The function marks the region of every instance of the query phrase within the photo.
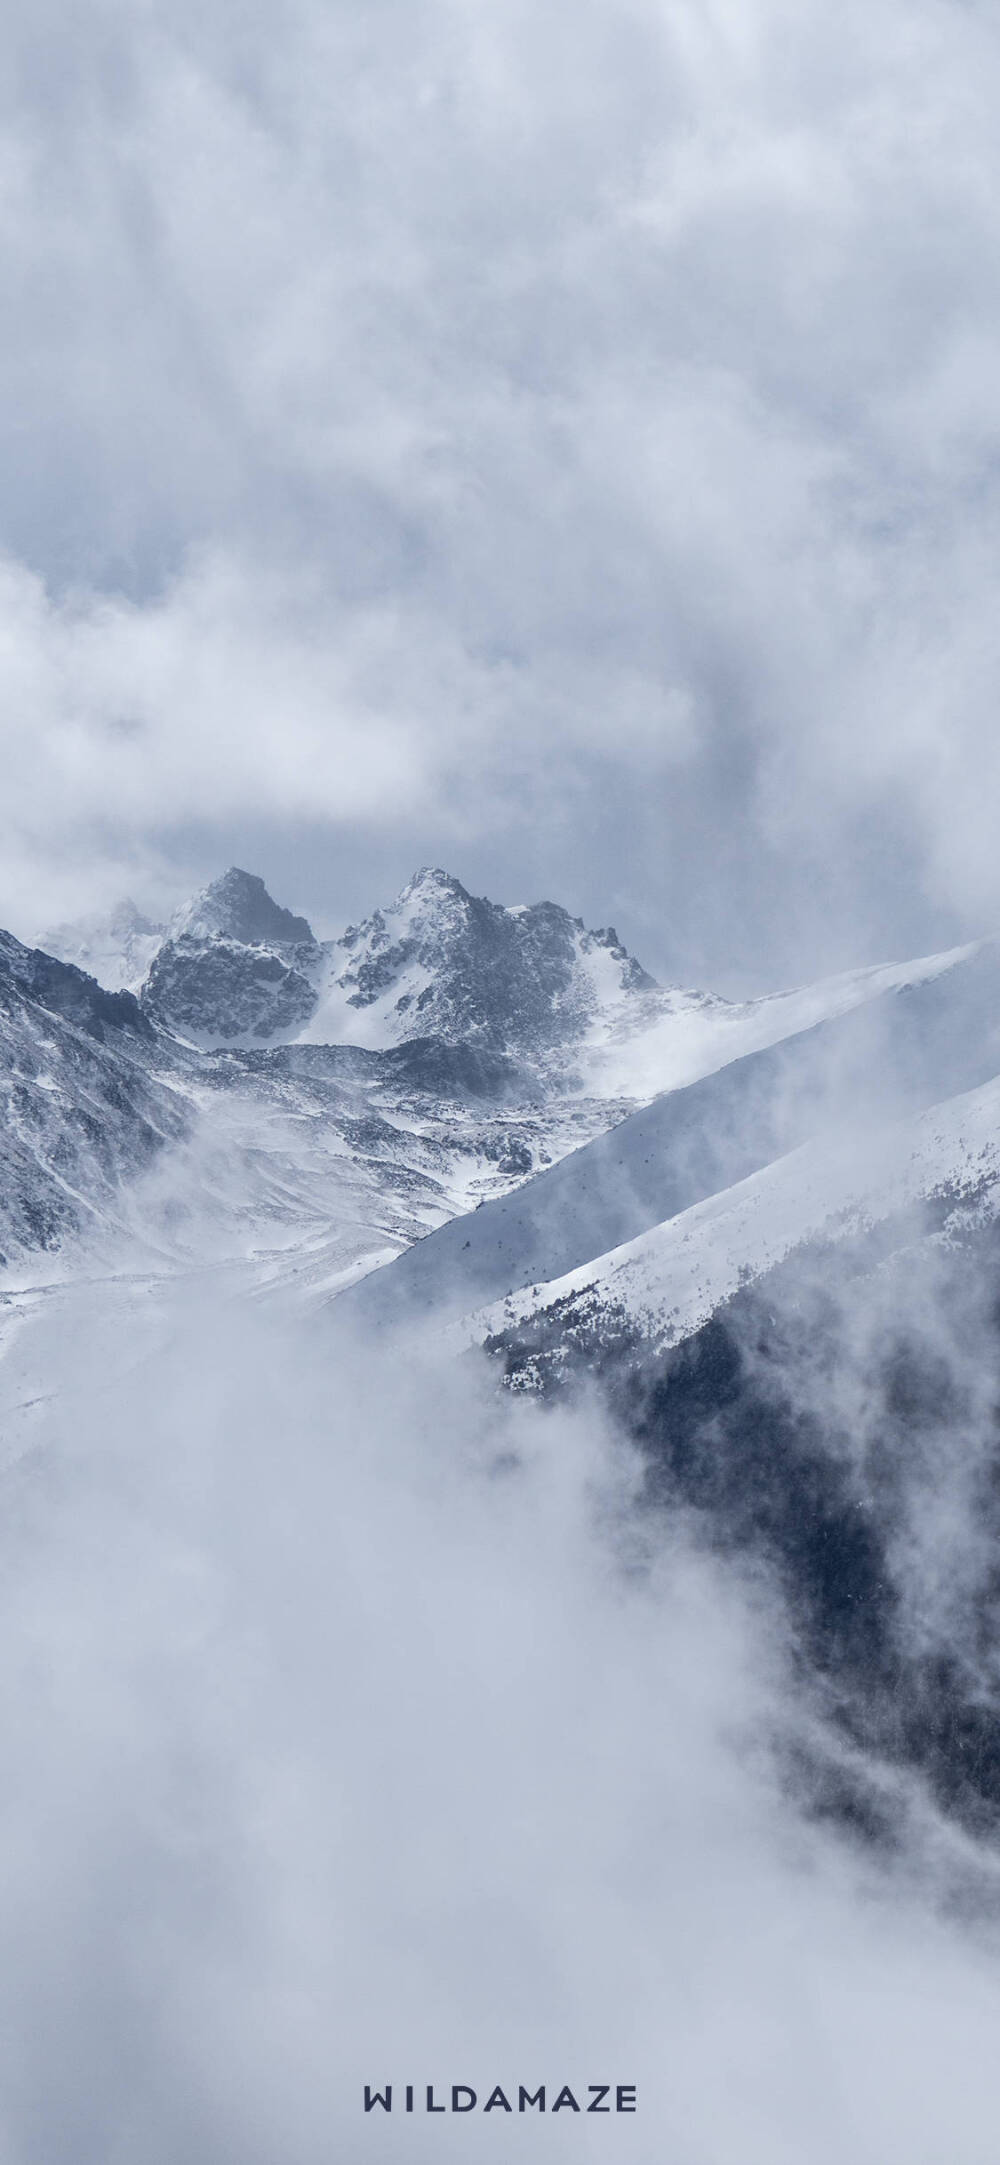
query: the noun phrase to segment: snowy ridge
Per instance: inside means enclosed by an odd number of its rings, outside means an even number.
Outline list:
[[[239,944],[272,947],[312,947],[317,944],[308,921],[277,904],[269,894],[261,877],[233,867],[180,908],[171,921],[167,936],[171,939],[188,938],[199,942],[219,937]]]
[[[864,1136],[837,1134],[799,1147],[739,1182],[563,1276],[511,1295],[467,1317],[456,1333],[456,1342],[482,1342],[535,1322],[554,1337],[583,1327],[598,1337],[602,1317],[626,1317],[654,1353],[695,1331],[748,1279],[763,1276],[808,1240],[842,1240],[935,1197],[946,1197],[958,1223],[972,1211],[990,1217],[1000,1208],[1000,1077],[910,1119],[874,1128]]]
[[[687,1213],[686,1251],[727,1213],[710,1199],[731,1192],[738,1267],[756,1268],[744,1185],[839,1119],[858,1125],[851,1106],[894,1076],[902,1110],[984,1082],[1000,1065],[1000,963],[991,942],[908,963],[848,972],[823,984],[740,1005],[656,986],[609,928],[591,933],[555,903],[504,907],[476,899],[443,871],[419,872],[395,902],[334,942],[318,943],[307,921],[274,901],[258,876],[233,868],[178,912],[156,950],[140,1003],[8,938],[0,946],[17,1023],[6,1025],[6,1247],[9,1261],[87,1233],[92,1267],[109,1268],[124,1239],[138,1267],[172,1271],[207,1263],[298,1298],[346,1296],[348,1311],[380,1318],[396,1311],[464,1313],[535,1285],[556,1301],[582,1294],[579,1271],[614,1252],[614,1297],[658,1302],[657,1257],[677,1246],[656,1228]],[[799,1154],[783,1207],[792,1225],[812,1224],[854,1174],[825,1157],[822,1179]],[[149,938],[130,909],[119,920],[124,939]]]
[[[717,1067],[683,1087],[660,1094],[578,1151],[460,1223],[450,1223],[347,1297],[351,1312],[388,1325],[419,1317],[457,1317],[527,1287],[558,1279],[741,1181],[814,1138],[839,1132],[858,1137],[892,1119],[988,1081],[1000,1071],[1000,950],[984,942],[935,968],[869,975],[872,996],[864,1004],[844,1004],[844,981],[835,981],[831,1017]]]
[[[206,1264],[245,1275],[259,1288],[285,1289],[300,1297],[334,1294],[455,1218],[504,1193],[606,1128],[616,1111],[603,1102],[559,1099],[553,1106],[425,1090],[376,1054],[364,1070],[337,1060],[303,1061],[296,1048],[276,1048],[249,1061],[236,1052],[204,1057],[174,1079],[191,1115],[188,1140],[139,1184],[131,1198],[130,1221],[136,1252],[167,1269]],[[317,1048],[317,1052],[346,1053],[348,1048]]]
[[[332,941],[317,943],[306,920],[278,907],[257,877],[233,868],[178,912],[151,965],[143,991],[144,1006],[160,1021],[203,1047],[286,1042],[351,1043],[382,1051],[418,1036],[481,1045],[538,1059],[562,1054],[596,1024],[608,1030],[656,989],[652,980],[609,929],[590,931],[555,903],[508,908],[470,895],[450,874],[428,868],[416,875],[392,904]]]
[[[416,1033],[468,1040],[544,1055],[579,1039],[598,1016],[611,1023],[644,993],[655,990],[654,982],[622,945],[612,927],[591,932],[558,905],[547,902],[510,908],[471,896],[458,881],[440,870],[425,868],[408,883],[391,907],[348,930],[330,949],[328,972],[305,1036],[314,1041],[348,1036],[365,1045],[386,1046]]]
[[[590,1030],[577,1061],[586,1088],[644,1100],[662,1091],[681,1088],[733,1060],[907,987],[929,983],[979,954],[989,943],[977,942],[899,964],[870,965],[814,984],[733,1004],[705,995],[661,994],[641,1012],[609,1027]]]
[[[183,1103],[153,1071],[154,1034],[129,993],[109,993],[80,971],[0,933],[0,1258],[4,1263],[57,1247],[66,1239],[99,1223],[118,1222],[127,1186],[139,1178],[168,1143],[178,1143],[187,1128]]]
[[[66,1250],[59,1267],[104,1272],[123,1266],[172,1272],[205,1266],[255,1276],[259,1285],[329,1293],[484,1199],[501,1194],[619,1119],[629,1107],[565,1092],[546,1097],[505,1054],[418,1037],[384,1052],[315,1044],[208,1053],[154,1024],[128,993],[109,993],[80,971],[0,934],[0,1085],[6,1108],[1,1154],[0,1252],[10,1282],[23,1283],[33,1252]],[[197,941],[203,992],[221,965],[223,1000],[233,995],[232,956],[270,964],[270,951],[229,934],[259,930],[300,932],[301,924],[270,903],[262,884],[244,877],[219,884],[210,912],[188,911],[184,922],[204,927]],[[169,957],[196,935],[180,929],[165,945]],[[74,1264],[66,1245],[86,1236]],[[164,1140],[172,1145],[163,1163],[156,1162]]]
[[[747,1556],[786,1613],[803,1689],[819,1686],[808,1742],[788,1775],[807,1806],[883,1839],[889,1790],[975,1836],[1000,1829],[1000,1718],[995,1555],[1000,1532],[995,1433],[1000,1351],[994,1291],[1000,1266],[1000,947],[993,940],[740,1005],[655,987],[609,930],[590,932],[553,903],[506,909],[474,898],[444,873],[420,873],[393,906],[326,944],[251,875],[233,870],[180,912],[152,958],[141,1001],[0,934],[0,1422],[7,1465],[53,1434],[53,1343],[100,1352],[100,1388],[110,1391],[168,1341],[181,1308],[269,1302],[307,1324],[302,1341],[348,1345],[406,1364],[412,1327],[452,1352],[484,1346],[507,1388],[560,1393],[583,1375],[640,1454],[643,1504],[692,1517],[719,1556]],[[980,1422],[969,1396],[966,1328],[972,1318],[983,1385]],[[924,1326],[932,1315],[955,1354],[950,1363]]]

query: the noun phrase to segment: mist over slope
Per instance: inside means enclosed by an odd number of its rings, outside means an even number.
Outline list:
[[[317,1008],[317,986],[346,956],[316,942],[307,923],[273,901],[259,878],[233,869],[182,909],[148,956],[139,994],[107,994],[72,965],[47,964],[53,987],[88,984],[91,1008],[128,1018],[150,1085],[189,1144],[140,1195],[133,1184],[141,1165],[105,1138],[116,1190],[82,1197],[94,1225],[116,1237],[130,1229],[154,1258],[194,1260],[202,1242],[212,1256],[299,1252],[294,1268],[313,1282],[332,1285],[394,1252],[455,1212],[519,1179],[619,1118],[628,1106],[612,1093],[585,1089],[562,1045],[570,1026],[565,1014],[526,1058],[524,1029],[506,1026],[515,979],[534,1014],[553,1006],[552,984],[534,990],[531,969],[515,968],[507,949],[519,937],[537,957],[539,941],[520,915],[470,898],[443,875],[421,875],[407,890],[409,919],[420,931],[418,966],[435,1002],[400,991],[398,950],[391,949],[395,1019],[374,1046],[361,1043],[367,996],[340,1000],[342,1030],[333,1043],[286,1042]],[[7,1181],[27,1230],[10,1244],[10,1256],[60,1244],[61,1229],[79,1226],[81,1210],[43,1211],[48,1167],[9,1145]],[[35,1092],[36,1125],[60,1134],[79,1118],[71,1079],[58,1063]],[[575,980],[577,936],[566,913],[543,907],[542,918],[551,935],[550,966],[563,989]],[[110,928],[89,927],[85,939],[64,928],[66,950],[97,946],[116,982],[125,974],[126,956],[109,954]],[[377,912],[367,945],[388,950],[386,919]],[[502,981],[509,1009],[488,1028],[486,1017]],[[33,994],[44,1012],[44,971],[39,957]],[[617,950],[619,968],[645,984],[643,973]],[[127,947],[135,926],[128,910],[118,918]],[[592,1013],[580,994],[572,1015]]]
[[[53,1248],[113,1213],[121,1184],[141,1176],[168,1142],[178,1143],[187,1126],[183,1105],[157,1075],[151,1026],[130,993],[107,993],[84,973],[0,933],[0,1100],[4,1113],[0,1155],[0,1268],[13,1256]]]
[[[850,1012],[882,1005],[899,986],[964,983],[963,970],[991,971],[988,947],[862,972],[740,1007],[705,994],[659,989],[609,931],[589,933],[554,903],[514,909],[471,898],[457,881],[440,872],[417,874],[394,905],[334,942],[318,943],[306,921],[274,901],[258,877],[233,868],[181,909],[156,944],[138,988],[147,1070],[194,1141],[163,1181],[115,1213],[165,1250],[193,1214],[188,1254],[208,1231],[205,1201],[213,1198],[216,1236],[234,1257],[264,1247],[306,1246],[309,1282],[336,1287],[460,1212],[511,1189],[659,1095],[724,1070],[723,1079],[691,1102],[679,1095],[661,1137],[662,1109],[629,1133],[628,1149],[640,1159],[636,1202],[581,1230],[565,1261],[592,1254],[676,1206],[676,1200],[726,1183],[809,1128],[808,1089],[830,1095],[822,1057],[797,1050],[799,1115],[770,1112],[765,1099],[784,1091],[785,1055],[766,1048],[796,1042],[826,1019],[850,1061]],[[136,916],[131,905],[119,917],[124,947],[111,955],[112,927],[63,928],[64,948],[100,947],[110,980],[122,979]],[[988,1063],[960,989],[949,1009],[963,1047],[951,1070],[965,1080]],[[480,1296],[558,1269],[556,1256],[531,1255],[518,1279],[505,1243],[498,1278],[480,1286]],[[909,1032],[907,1090],[929,1089],[919,1019]],[[736,1063],[762,1101],[759,1116],[750,1112],[746,1084],[727,1075]],[[334,1228],[325,1259],[317,1255],[324,1216]],[[613,1184],[625,1162],[625,1147],[609,1161]],[[15,1176],[28,1197],[31,1163]],[[47,1118],[60,1114],[58,1078]]]
[[[795,1028],[777,1043],[730,1060],[686,1087],[666,1091],[595,1141],[510,1195],[484,1206],[468,1224],[451,1224],[350,1295],[354,1312],[389,1320],[422,1311],[456,1313],[533,1284],[538,1306],[546,1305],[545,1282],[587,1264],[708,1197],[718,1196],[814,1137],[843,1135],[840,1188],[831,1183],[827,1212],[878,1181],[878,1166],[864,1161],[870,1133],[908,1108],[929,1106],[994,1077],[1000,1058],[1000,951],[990,942],[869,996],[868,1000],[809,1028]],[[940,1177],[949,1171],[944,1150]]]
[[[640,994],[659,995],[645,1013],[724,1004],[699,994],[665,993],[620,943],[612,927],[590,932],[557,903],[545,902],[511,908],[469,894],[456,878],[437,868],[418,871],[392,903],[332,940],[318,941],[307,921],[275,903],[258,875],[233,867],[179,909],[158,938],[138,944],[133,905],[125,904],[106,925],[62,926],[54,935],[54,951],[75,962],[91,952],[115,982],[131,984],[153,1018],[202,1044],[259,1043],[293,1038],[318,1043],[346,1040],[377,1049],[423,1035],[541,1056],[579,1039],[589,1026],[643,1013]]]
[[[0,1924],[13,1951],[0,2127],[15,2165],[171,2165],[181,2156],[314,2165],[330,2154],[396,2157],[399,2121],[363,2118],[363,2083],[637,2082],[643,2112],[615,2123],[622,2156],[789,2161],[980,2160],[1000,2102],[988,2046],[1000,2005],[1000,1611],[997,1592],[1000,957],[992,941],[740,1005],[655,988],[609,933],[589,935],[554,904],[523,912],[475,902],[444,875],[422,875],[334,957],[252,875],[228,873],[160,935],[138,998],[2,937],[0,1051],[11,1113],[1,1142],[8,1253],[0,1288],[0,1407],[7,1495],[0,1710],[18,1776],[7,1799]],[[485,2157],[496,2136],[482,2113],[406,2124],[413,2157]],[[605,2156],[605,2130],[560,2119],[517,2124],[524,2156]]]
[[[364,2120],[363,2083],[507,2084],[636,2082],[640,2111],[615,2125],[615,2154],[648,2165],[692,2153],[715,2165],[906,2157],[931,2165],[950,2153],[987,2165],[1000,1991],[991,1920],[998,1890],[994,1860],[901,1789],[909,1837],[894,1858],[846,1851],[803,1818],[773,1743],[806,1753],[819,1726],[769,1588],[693,1538],[683,1518],[636,1513],[643,1466],[595,1409],[515,1404],[451,1361],[375,1359],[368,1342],[174,1285],[159,1323],[123,1360],[122,1311],[106,1292],[39,1324],[52,1395],[7,1486],[0,1599],[0,1716],[12,1770],[0,1806],[3,1938],[0,2133],[16,2165],[177,2164],[182,2157],[314,2165],[331,2155],[471,2160],[497,2153],[492,2116]],[[530,2159],[607,2156],[608,2127],[566,2114],[517,2121],[517,2149]]]

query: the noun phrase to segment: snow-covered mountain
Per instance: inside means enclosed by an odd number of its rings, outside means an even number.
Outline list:
[[[179,1143],[187,1127],[183,1103],[156,1075],[155,1033],[131,994],[105,991],[88,975],[0,932],[0,1102],[4,1108],[0,1144],[0,1266],[38,1250],[52,1251],[68,1236],[94,1227],[114,1213],[122,1187],[145,1172],[167,1143]]]
[[[158,1022],[192,1042],[203,1046],[264,1043],[284,1040],[299,1034],[318,1004],[315,979],[320,969],[322,952],[306,920],[276,905],[259,878],[233,868],[179,911],[152,958],[141,992],[143,1007]]]
[[[547,902],[512,909],[470,895],[455,878],[428,868],[414,876],[393,904],[332,941],[318,942],[306,920],[276,906],[257,877],[233,868],[178,913],[151,964],[141,997],[149,1013],[199,1044],[283,1042],[350,1042],[378,1050],[422,1035],[542,1059],[582,1040],[596,1024],[610,1030],[619,1019],[647,1014],[651,994],[657,1007],[710,1004],[692,994],[665,997],[611,929],[588,931],[561,906]]]
[[[31,1109],[21,1105],[27,1063],[9,1028],[2,1051],[19,1111],[1,1146],[8,1196],[20,1230],[8,1243],[8,1260],[88,1224],[105,1260],[126,1230],[153,1267],[183,1266],[199,1255],[238,1267],[250,1256],[267,1277],[330,1288],[392,1255],[453,1215],[505,1190],[603,1130],[629,1110],[629,1101],[584,1091],[566,1070],[545,1087],[513,1030],[511,1056],[500,1029],[427,1035],[428,1002],[407,1021],[404,1005],[380,1049],[351,1042],[356,1009],[341,1001],[347,1027],[338,1043],[294,1042],[342,951],[316,942],[307,923],[275,903],[257,877],[233,869],[179,911],[157,943],[138,1004],[129,993],[111,995],[71,965],[34,953],[31,986],[43,1031],[46,996],[55,1004],[48,1080],[39,1074]],[[80,1173],[76,1201],[51,1199],[51,1160],[72,1160],[82,1115],[69,1068],[85,1056],[56,1038],[71,992],[87,1029],[102,1015],[118,1029],[118,1090],[125,1105],[142,1086],[160,1110],[162,1131],[182,1139],[163,1170],[119,1139],[109,1115],[106,1135],[92,1134],[111,1173],[103,1180]],[[443,925],[435,979],[430,931],[424,923],[421,968],[435,989],[436,1013],[454,1012],[458,979],[469,964],[452,925]],[[492,982],[487,958],[476,995],[484,1008]],[[463,891],[453,882],[447,890],[460,917]],[[527,977],[522,1006],[541,998]],[[24,1135],[32,1124],[38,1146],[25,1152]],[[134,919],[126,913],[118,921],[130,938]],[[123,975],[124,952],[107,973]],[[8,955],[30,956],[13,940]]]
[[[483,1347],[507,1386],[547,1396],[596,1387],[642,1449],[651,1501],[701,1515],[706,1537],[776,1576],[828,1717],[818,1761],[796,1771],[813,1807],[877,1833],[884,1787],[917,1778],[933,1802],[973,1832],[1000,1822],[1000,1617],[982,1539],[1000,1538],[994,1407],[1000,1402],[1000,1345],[993,1292],[1000,1260],[1000,947],[993,941],[740,1004],[656,986],[611,930],[591,932],[552,902],[514,909],[475,899],[444,872],[419,873],[393,905],[325,943],[252,875],[232,869],[177,913],[167,930],[137,928],[134,913],[87,937],[108,981],[0,935],[0,1396],[9,1448],[26,1448],[43,1388],[32,1318],[91,1299],[114,1306],[123,1358],[137,1358],[156,1314],[155,1289],[176,1279],[307,1310],[322,1331],[377,1332],[386,1357],[406,1358],[406,1332],[432,1332],[443,1355]],[[967,1551],[946,1598],[921,1550],[928,1485],[942,1479]],[[120,988],[142,941],[152,942],[138,998]]]
[[[940,1813],[975,1840],[1000,1836],[1000,1623],[996,1563],[1000,1532],[1000,1310],[1000,1077],[977,1089],[896,1121],[817,1139],[562,1277],[500,1301],[452,1331],[454,1345],[485,1344],[508,1388],[558,1400],[587,1386],[642,1451],[647,1508],[683,1518],[714,1551],[733,1557],[779,1594],[816,1727],[790,1747],[785,1779],[803,1807],[893,1856],[923,1812]]]
[[[797,1253],[849,1245],[880,1228],[895,1228],[895,1238],[908,1248],[919,1238],[954,1237],[1000,1215],[1000,1076],[978,1088],[906,1117],[874,1123],[861,1133],[838,1131],[816,1137],[611,1249],[546,1282],[512,1293],[468,1318],[467,1335],[506,1355],[508,1376],[519,1388],[539,1386],[571,1366],[584,1346],[610,1348],[623,1338],[654,1356],[692,1336],[748,1282],[763,1282]]]
[[[420,1248],[357,1299],[372,1314],[384,1305],[475,1306],[579,1269],[700,1200],[728,1189],[842,1115],[849,1093],[871,1092],[873,1074],[923,1103],[992,1074],[995,955],[989,946],[843,976],[803,991],[742,1004],[657,986],[610,929],[591,933],[554,903],[514,909],[475,899],[444,872],[419,872],[394,904],[332,942],[318,942],[306,920],[276,903],[257,876],[233,868],[180,909],[156,945],[138,1000],[114,998],[70,966],[34,960],[33,998],[67,1003],[72,985],[81,1013],[116,1015],[124,1096],[145,1087],[159,1108],[161,1132],[187,1137],[182,1149],[130,1199],[116,1193],[115,1226],[123,1212],[157,1251],[281,1254],[281,1276],[301,1243],[304,1281],[333,1289],[420,1241]],[[64,1198],[49,1230],[107,1212],[107,1191],[83,1178],[75,1205]],[[55,1094],[38,1082],[34,1118],[39,1135],[74,1119],[72,1090]],[[46,1186],[27,1163],[12,1184],[26,1225]],[[100,1148],[122,1182],[149,1158],[116,1145],[110,1128]],[[126,945],[137,935],[134,911],[117,920]],[[104,933],[109,975],[123,975],[127,952],[110,961]],[[461,1230],[449,1222],[484,1204]]]
[[[708,1070],[684,1086],[665,1090],[571,1156],[479,1212],[467,1224],[450,1224],[350,1297],[355,1311],[379,1322],[458,1314],[534,1286],[539,1307],[549,1306],[548,1284],[601,1265],[609,1253],[727,1191],[809,1142],[846,1137],[842,1180],[855,1152],[856,1170],[844,1201],[876,1175],[865,1138],[913,1110],[928,1107],[989,1081],[1000,1071],[1000,947],[985,944],[913,966],[910,973],[872,973],[854,988],[855,1006],[843,1006],[844,981],[832,981],[827,1019],[802,1027],[800,1017],[817,1012],[820,988],[813,988],[808,1002],[756,1002],[727,1025],[727,1035],[702,1042]],[[788,1035],[766,1042],[782,1013],[794,1023]]]
[[[413,878],[389,908],[348,929],[330,952],[329,969],[309,1031],[311,1037],[354,1035],[367,1044],[397,1043],[417,1033],[480,1043],[519,1054],[548,1054],[580,1041],[598,1019],[611,1021],[658,991],[653,979],[620,943],[612,927],[592,932],[551,901],[511,908],[470,896],[458,881],[440,870],[424,869]]]
[[[590,930],[552,901],[509,908],[469,894],[455,877],[429,867],[416,874],[394,901],[336,939],[319,942],[307,921],[275,903],[259,877],[233,867],[179,909],[167,927],[154,927],[127,902],[106,921],[63,926],[52,937],[52,952],[90,967],[101,982],[140,991],[149,1014],[195,1043],[243,1045],[283,1042],[348,1042],[379,1050],[423,1035],[537,1058],[685,1012],[722,1012],[727,1004],[708,994],[662,989],[621,944],[613,928]]]

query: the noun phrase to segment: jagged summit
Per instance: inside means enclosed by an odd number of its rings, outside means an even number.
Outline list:
[[[308,921],[273,899],[260,875],[232,865],[177,911],[168,927],[153,925],[128,903],[102,923],[65,927],[51,947],[64,959],[85,963],[105,986],[135,990],[152,1020],[200,1046],[247,1047],[298,1041],[385,1050],[422,1038],[527,1063],[563,1062],[584,1047],[626,1039],[684,1011],[722,1008],[712,995],[660,988],[609,926],[591,929],[560,904],[548,900],[508,906],[472,894],[455,875],[439,866],[421,866],[392,901],[331,940],[318,941]]]
[[[347,927],[335,945],[351,949],[373,932],[393,922],[429,922],[439,929],[461,918],[464,906],[472,902],[472,897],[457,878],[440,868],[423,867],[412,875],[390,904],[375,909],[369,917]]]
[[[810,1736],[824,1704],[832,1709],[831,1788],[822,1810],[884,1838],[886,1799],[926,1795],[966,1837],[1000,1832],[1000,1657],[991,1558],[1000,1534],[995,1289],[1000,1261],[1000,942],[859,972],[741,1006],[656,987],[609,928],[591,932],[554,902],[502,908],[438,868],[422,868],[389,906],[327,943],[235,866],[186,909],[158,944],[142,1002],[0,932],[0,1412],[8,1454],[66,1427],[34,1365],[34,1313],[64,1315],[67,1345],[87,1343],[104,1304],[129,1368],[161,1330],[158,1279],[180,1271],[201,1299],[206,1282],[302,1313],[336,1299],[338,1333],[378,1328],[379,1357],[409,1356],[392,1325],[418,1326],[441,1351],[484,1342],[513,1391],[597,1388],[643,1455],[643,1496],[778,1583],[802,1664],[811,1663]],[[946,1573],[912,1530],[940,1518],[943,1496],[949,1531]],[[133,909],[118,916],[123,939],[156,938]]]
[[[222,937],[247,945],[316,945],[314,935],[307,920],[278,905],[271,897],[262,878],[237,867],[231,867],[178,911],[170,927],[170,938],[203,939]]]
[[[200,1045],[259,1043],[291,1038],[306,1024],[317,1003],[314,976],[323,954],[307,921],[275,903],[260,877],[233,866],[178,912],[150,967],[142,992],[143,1007],[168,1028]]]
[[[508,907],[471,894],[456,877],[438,866],[419,869],[392,902],[329,942],[317,942],[307,921],[274,902],[260,877],[233,866],[177,913],[151,964],[143,991],[144,1006],[159,1022],[202,1045],[245,1045],[294,1040],[382,1049],[429,1037],[522,1059],[546,1059],[579,1042],[595,1024],[610,1023],[637,1007],[636,995],[660,996],[653,980],[609,928],[589,930],[560,905],[549,901]]]
[[[469,900],[468,892],[457,878],[440,867],[425,866],[416,871],[405,885],[397,899],[397,904],[406,898],[418,893],[430,895],[435,892],[442,894],[448,893],[458,898]]]
[[[472,1038],[495,1046],[542,1054],[579,1038],[598,1014],[640,992],[656,991],[654,980],[621,945],[612,929],[589,931],[561,905],[547,901],[508,907],[471,895],[458,879],[436,867],[416,872],[391,906],[346,932],[338,945],[348,959],[336,974],[336,990],[368,1035],[374,1025],[388,1042],[422,1032],[451,1040]]]

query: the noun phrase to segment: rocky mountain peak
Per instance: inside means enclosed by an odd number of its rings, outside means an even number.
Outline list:
[[[312,974],[323,954],[306,919],[276,904],[260,876],[232,866],[175,915],[168,936],[154,957],[142,993],[144,1007],[167,1027],[201,1045],[264,1042],[287,1037],[307,1023],[317,1000]]]
[[[440,868],[423,867],[414,874],[397,899],[397,905],[410,898],[439,899],[446,897],[468,902],[471,898],[458,879]]]
[[[471,894],[453,874],[427,865],[416,872],[393,901],[331,942],[317,942],[307,921],[275,903],[260,877],[233,866],[178,912],[150,967],[143,992],[143,1005],[159,1022],[202,1045],[266,1043],[297,1038],[312,1042],[389,1046],[420,1038],[478,1047],[495,1054],[544,1058],[581,1040],[595,1022],[636,1012],[633,996],[658,989],[610,928],[592,931],[560,905],[549,901],[510,907]]]
[[[186,937],[197,940],[219,937],[252,946],[313,946],[317,943],[308,921],[275,903],[261,877],[232,866],[179,910],[170,927],[171,939]]]
[[[439,868],[424,867],[405,885],[393,904],[347,932],[337,946],[350,958],[335,980],[349,1008],[377,1025],[389,1042],[424,1033],[453,1041],[470,1039],[521,1052],[547,1052],[580,1036],[597,1012],[635,992],[656,990],[654,981],[608,930],[590,932],[561,905],[546,901],[509,907],[470,894],[458,879]]]

